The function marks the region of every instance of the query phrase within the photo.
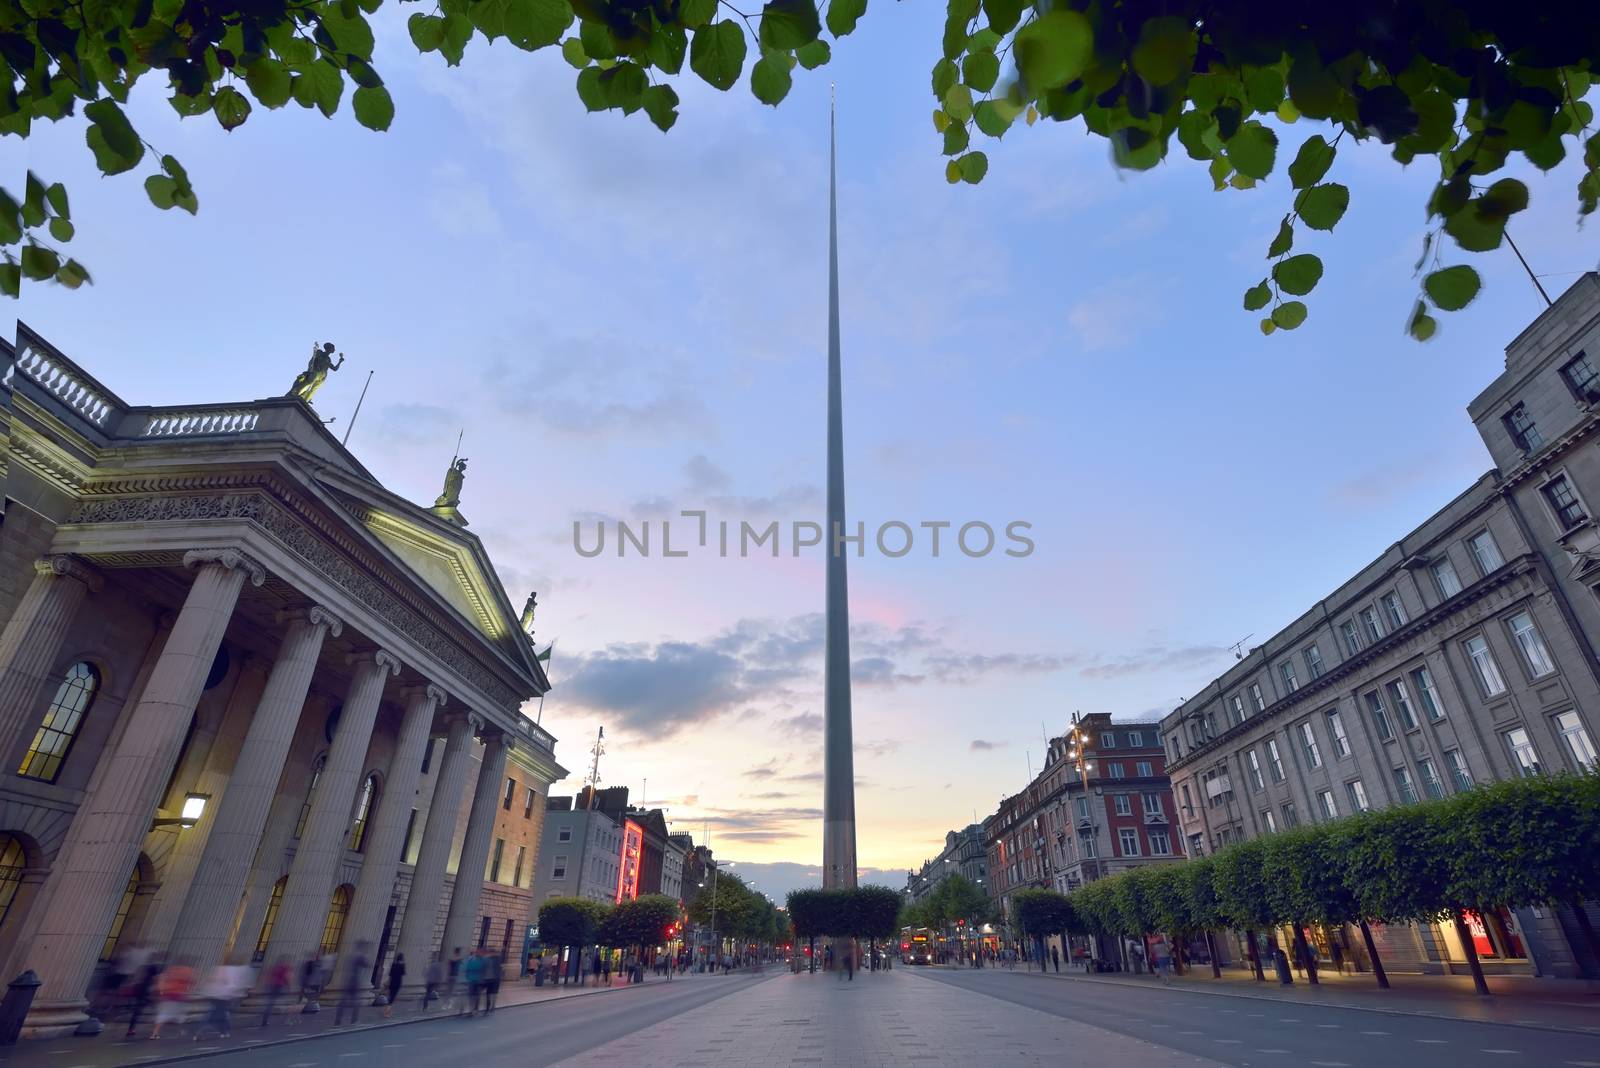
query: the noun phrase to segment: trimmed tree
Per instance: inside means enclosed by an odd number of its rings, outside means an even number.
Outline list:
[[[594,944],[600,924],[611,910],[602,903],[575,897],[561,897],[548,900],[539,909],[540,939],[543,943],[570,950],[569,964],[566,980],[569,984],[577,981],[584,946]]]
[[[1246,929],[1250,958],[1258,981],[1265,978],[1256,938],[1256,930],[1270,929],[1281,918],[1274,910],[1262,882],[1261,873],[1264,854],[1264,841],[1257,839],[1234,845],[1215,854],[1213,858],[1214,886],[1222,911]]]

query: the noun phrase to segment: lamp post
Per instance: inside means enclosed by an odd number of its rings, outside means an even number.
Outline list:
[[[1074,761],[1083,790],[1084,807],[1090,826],[1090,834],[1095,844],[1094,858],[1081,857],[1080,862],[1085,866],[1085,882],[1099,878],[1102,873],[1101,861],[1098,855],[1098,822],[1090,800],[1089,774],[1094,771],[1094,763],[1089,758],[1087,747],[1089,740],[1088,730],[1082,725],[1082,715],[1074,711],[1069,738],[1068,758]]]

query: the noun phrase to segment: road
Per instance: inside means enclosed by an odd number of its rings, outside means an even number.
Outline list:
[[[1366,1009],[1283,1003],[1174,990],[1152,981],[1148,988],[1135,990],[1126,986],[1049,978],[1018,971],[990,969],[974,970],[914,970],[921,980],[1076,1021],[1241,1068],[1314,1066],[1318,1068],[1415,1068],[1438,1065],[1454,1068],[1524,1065],[1600,1068],[1600,1047],[1593,1036],[1507,1025],[1389,1014]]]

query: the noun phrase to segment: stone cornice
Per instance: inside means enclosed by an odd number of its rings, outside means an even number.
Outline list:
[[[1600,418],[1592,404],[1584,409],[1584,417],[1570,430],[1543,446],[1535,453],[1526,456],[1505,474],[1502,481],[1503,490],[1507,491],[1524,482],[1558,460],[1571,449],[1593,433]]]
[[[1286,696],[1270,704],[1260,713],[1249,716],[1177,758],[1168,757],[1165,768],[1169,776],[1187,767],[1208,762],[1209,755],[1226,748],[1226,744],[1252,732],[1262,722],[1293,713],[1304,704],[1321,704],[1330,699],[1329,694],[1342,688],[1341,683],[1360,673],[1372,662],[1407,644],[1435,626],[1462,612],[1518,578],[1536,572],[1537,558],[1531,553],[1514,558],[1492,573],[1367,647]],[[1197,713],[1185,717],[1180,723],[1196,718]],[[1343,694],[1333,693],[1334,700]]]

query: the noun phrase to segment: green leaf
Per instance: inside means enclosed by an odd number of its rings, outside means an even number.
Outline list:
[[[83,110],[86,118],[100,129],[107,148],[119,156],[136,162],[143,155],[143,146],[139,137],[116,102],[108,98],[101,98],[85,106]]]
[[[91,281],[87,270],[77,261],[69,258],[56,270],[55,281],[70,289],[78,289],[83,283]]]
[[[21,271],[18,263],[0,260],[0,294],[16,298],[20,296]]]
[[[681,0],[679,11],[679,20],[686,29],[696,29],[710,22],[715,16],[718,5],[718,0]]]
[[[424,53],[438,50],[443,43],[445,18],[417,12],[411,15],[408,21],[408,28],[412,41],[419,51]]]
[[[963,61],[962,66],[963,79],[972,90],[979,92],[988,92],[993,88],[998,78],[1000,66],[997,56],[992,52],[985,51],[968,54]]]
[[[458,65],[463,57],[465,48],[474,33],[474,27],[471,21],[463,12],[451,12],[445,15],[444,28],[444,38],[440,50],[450,67]]]
[[[1471,303],[1481,289],[1481,280],[1475,269],[1467,265],[1457,265],[1430,273],[1424,280],[1423,286],[1430,299],[1443,311],[1458,311]]]
[[[1210,160],[1214,158],[1214,152],[1208,145],[1205,138],[1206,132],[1214,130],[1215,122],[1211,115],[1202,111],[1192,109],[1183,113],[1178,122],[1177,135],[1191,159],[1200,160]]]
[[[1316,184],[1326,174],[1336,156],[1336,149],[1319,135],[1313,135],[1302,144],[1294,161],[1288,166],[1288,174],[1295,189],[1303,189]]]
[[[932,74],[932,90],[935,96],[942,100],[945,93],[958,82],[960,75],[959,71],[955,63],[948,59],[941,59],[935,64]]]
[[[980,182],[986,173],[988,165],[985,153],[978,151],[973,151],[954,161],[959,168],[961,179],[970,184],[976,184]]]
[[[1271,290],[1268,282],[1264,279],[1262,282],[1246,291],[1243,304],[1245,310],[1254,311],[1265,307],[1271,298]]]
[[[1478,210],[1477,200],[1446,218],[1443,228],[1464,250],[1475,252],[1489,251],[1499,247],[1504,238],[1505,217],[1484,214]]]
[[[381,85],[374,87],[363,86],[355,90],[352,99],[352,105],[356,119],[361,125],[376,131],[384,131],[388,129],[393,119],[395,111],[393,101],[387,88]]]
[[[323,115],[330,117],[336,112],[344,87],[344,79],[338,67],[328,60],[324,59],[314,64],[308,69],[307,74],[313,86],[313,93],[316,105]],[[447,18],[447,40],[449,32]]]
[[[520,49],[530,52],[559,42],[573,22],[574,12],[568,0],[509,0],[505,13],[504,32],[508,40]]]
[[[374,43],[371,27],[352,3],[348,12],[338,4],[323,4],[317,9],[322,28],[331,36],[339,51],[365,59],[371,59]],[[494,0],[477,0],[477,6]]]
[[[1139,39],[1131,54],[1131,64],[1135,72],[1152,85],[1157,87],[1169,85],[1188,72],[1193,63],[1196,46],[1193,24],[1175,15],[1148,19],[1144,22]]]
[[[985,100],[978,103],[974,109],[974,121],[979,130],[988,136],[998,138],[1005,134],[1021,110],[1006,101]]]
[[[224,86],[215,93],[212,108],[219,122],[225,130],[231,131],[244,123],[250,114],[251,108],[249,100],[231,86]]]
[[[244,73],[245,81],[252,93],[261,104],[270,108],[281,107],[289,101],[291,90],[291,77],[287,67],[277,60],[263,57],[246,67]]]
[[[944,110],[955,121],[964,122],[971,118],[973,113],[973,99],[971,90],[968,86],[959,83],[948,88],[943,98]]]
[[[645,89],[642,96],[642,107],[653,123],[665,133],[676,123],[679,99],[674,89],[669,85],[662,84],[651,86]]]
[[[570,37],[562,43],[562,54],[565,60],[573,67],[580,70],[587,66],[589,62],[589,58],[585,52],[581,41],[575,37]]]
[[[1529,195],[1526,187],[1521,181],[1511,178],[1505,178],[1494,183],[1475,203],[1478,212],[1486,217],[1504,220],[1511,215],[1526,209],[1529,202]]]
[[[830,0],[826,16],[826,22],[829,32],[837,38],[847,35],[853,31],[859,18],[863,16],[867,8],[867,0]]]
[[[26,189],[22,212],[23,223],[27,226],[32,227],[42,225],[48,217],[44,185],[33,172],[29,171],[26,176]]]
[[[113,151],[105,141],[103,127],[97,124],[90,124],[86,131],[86,141],[96,160],[96,164],[104,175],[111,175],[124,172],[136,166],[142,156],[142,143],[138,155],[131,158],[124,157]]]
[[[1226,143],[1228,158],[1234,168],[1246,176],[1257,179],[1265,179],[1273,169],[1278,138],[1271,130],[1253,119],[1242,124],[1237,132]]]
[[[1277,327],[1287,330],[1295,329],[1305,321],[1307,314],[1306,306],[1302,302],[1296,301],[1291,301],[1280,304],[1271,312],[1271,320]]]
[[[1025,6],[1025,0],[983,0],[982,7],[989,24],[989,29],[997,34],[1005,34],[1015,27]]]
[[[632,62],[624,61],[601,71],[599,78],[599,84],[607,107],[617,109],[628,115],[641,108],[643,92],[648,85],[648,78],[643,68]]]
[[[767,0],[761,12],[759,35],[761,45],[766,49],[790,52],[819,37],[821,26],[815,0]]]
[[[966,125],[959,123],[951,123],[944,132],[943,149],[943,154],[950,156],[958,155],[968,148],[970,141],[970,135]]]
[[[352,56],[347,58],[346,65],[346,71],[350,78],[358,87],[375,88],[383,85],[383,80],[372,66],[361,58]]]
[[[728,19],[695,30],[690,50],[690,65],[692,70],[713,87],[725,91],[737,82],[742,71],[747,47],[745,36],[739,25]]]
[[[956,184],[960,182],[962,177],[961,169],[955,160],[953,159],[947,162],[945,174],[948,183],[952,184]]]
[[[1246,67],[1243,76],[1247,100],[1256,112],[1273,113],[1285,100],[1285,85],[1282,75],[1275,69],[1268,67]]]
[[[1271,318],[1264,318],[1260,320],[1259,327],[1263,335],[1269,335],[1276,331],[1277,327]]]
[[[584,20],[580,25],[580,40],[587,56],[597,60],[615,58],[618,54],[617,41],[604,22]]]
[[[1323,265],[1319,257],[1307,253],[1289,257],[1278,262],[1272,267],[1272,276],[1281,291],[1300,297],[1307,294],[1313,290],[1323,274]]]
[[[605,110],[608,106],[600,81],[601,71],[599,67],[590,66],[579,72],[576,82],[577,93],[587,110],[592,112]]]
[[[1415,339],[1419,341],[1427,341],[1433,336],[1437,328],[1437,321],[1427,314],[1427,308],[1424,302],[1419,300],[1416,304],[1407,326],[1408,333]]]
[[[178,184],[170,177],[163,175],[151,175],[144,181],[144,187],[151,202],[157,207],[164,210],[172,208],[175,202],[174,197]]]
[[[1219,155],[1213,159],[1208,168],[1209,173],[1213,180],[1215,189],[1219,191],[1227,187],[1228,176],[1232,173],[1232,166],[1225,156]]]
[[[751,89],[757,99],[764,103],[775,106],[786,96],[793,84],[787,54],[779,51],[769,51],[754,65],[751,75]]]
[[[688,34],[681,25],[669,23],[657,27],[652,31],[646,50],[647,67],[652,64],[664,73],[677,74],[681,70],[688,46]]]
[[[1285,216],[1281,222],[1277,233],[1269,246],[1268,257],[1273,258],[1284,255],[1291,249],[1293,242],[1293,228],[1289,217]]]
[[[829,62],[831,55],[831,48],[826,40],[820,38],[804,45],[796,50],[796,56],[801,66],[808,70],[815,69]]]
[[[1309,227],[1319,230],[1331,230],[1343,216],[1349,204],[1349,191],[1344,185],[1337,183],[1325,183],[1306,190],[1301,196],[1297,206],[1301,218]]]
[[[1018,30],[1013,40],[1013,49],[1021,75],[1031,93],[1036,95],[1071,82],[1086,69],[1093,57],[1093,29],[1087,17],[1078,12],[1058,8],[1049,11]]]
[[[73,224],[68,220],[59,216],[50,219],[48,228],[52,237],[59,242],[67,242],[71,240],[75,232]]]
[[[29,244],[22,247],[20,260],[22,273],[29,279],[39,281],[50,279],[56,272],[59,266],[59,258],[55,252],[39,245]]]
[[[70,214],[66,189],[62,183],[57,182],[47,187],[45,194],[48,203],[55,214],[63,219],[70,218]]]

